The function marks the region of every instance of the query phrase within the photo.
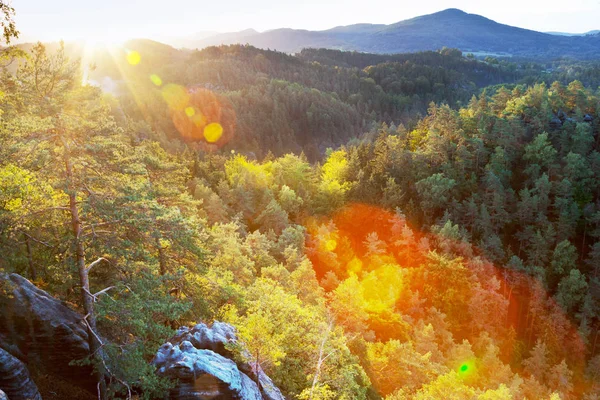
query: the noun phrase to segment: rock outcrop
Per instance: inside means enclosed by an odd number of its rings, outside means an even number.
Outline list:
[[[72,361],[85,358],[88,354],[87,331],[81,315],[19,275],[15,274],[0,274],[0,347],[28,365],[35,365],[46,372],[61,377],[82,387],[95,391],[95,384],[89,366],[73,366],[68,364]]]
[[[180,328],[175,336],[158,350],[153,363],[157,368],[160,375],[171,377],[178,380],[178,386],[171,391],[171,399],[182,400],[227,399],[260,400],[284,400],[285,398],[267,375],[259,367],[257,371],[254,365],[233,361],[233,355],[226,345],[237,342],[235,330],[231,325],[215,321],[211,327],[201,323],[190,329],[186,327]]]
[[[61,377],[67,381],[94,392],[96,387],[90,366],[70,366],[71,361],[85,358],[88,354],[87,331],[81,315],[19,275],[15,274],[0,274],[0,400],[4,391],[9,400],[30,399],[37,400],[41,398],[35,384],[30,377],[26,365],[34,365],[46,373]],[[191,328],[184,327],[179,329],[174,337],[159,349],[153,361],[160,375],[171,377],[178,380],[177,387],[172,390],[171,399],[180,400],[221,399],[258,400],[285,400],[283,395],[261,368],[248,363],[234,361],[234,355],[227,345],[238,341],[235,329],[229,324],[214,322],[210,327],[201,323]]]
[[[11,400],[42,400],[41,396],[36,385],[31,378],[27,367],[18,359],[6,351],[0,348],[0,400],[7,397]]]
[[[563,121],[559,118],[556,116],[552,118],[550,122],[550,127],[553,129],[559,129],[562,127]]]

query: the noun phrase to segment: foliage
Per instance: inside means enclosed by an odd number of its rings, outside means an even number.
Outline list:
[[[78,260],[98,260],[88,274],[98,332],[104,341],[103,359],[109,395],[122,398],[128,386],[139,397],[160,397],[168,388],[168,382],[157,378],[148,361],[177,326],[220,318],[237,327],[243,346],[238,349],[242,358],[263,368],[289,398],[310,399],[544,398],[593,398],[598,395],[598,268],[600,257],[600,175],[598,94],[578,82],[494,87],[472,98],[477,85],[509,79],[502,68],[463,58],[455,51],[391,57],[306,50],[298,57],[241,46],[210,48],[183,56],[175,51],[162,76],[165,83],[181,74],[182,84],[221,85],[211,94],[180,88],[165,97],[129,66],[124,70],[131,90],[116,99],[85,83],[62,45],[54,55],[39,43],[16,71],[1,75],[0,140],[0,268],[26,275],[53,294],[82,310],[86,297],[79,294]],[[238,133],[226,143],[191,140],[176,129],[205,121],[179,121],[181,113],[221,119],[223,131]],[[412,105],[428,114],[412,126],[371,122],[398,118]],[[192,105],[177,110],[169,109],[177,92]],[[74,208],[82,226],[79,236],[72,231]],[[363,137],[337,147],[365,129]],[[464,82],[464,90],[454,90],[453,82]]]

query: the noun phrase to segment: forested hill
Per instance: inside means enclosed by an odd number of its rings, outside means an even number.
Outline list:
[[[546,58],[547,59],[566,56],[581,59],[597,58],[600,54],[600,35],[574,36],[559,36],[515,27],[498,23],[479,15],[469,14],[457,9],[449,9],[435,13],[418,17],[388,25],[360,24],[339,27],[322,31],[314,31],[287,29],[278,29],[261,33],[249,30],[212,36],[194,42],[186,41],[185,45],[200,48],[213,45],[247,43],[260,48],[268,48],[286,52],[294,53],[308,47],[318,47],[378,53],[391,53],[414,52],[437,49],[445,46],[459,49],[465,52],[492,53],[513,56]]]
[[[514,63],[492,59],[481,61],[465,56],[459,50],[447,49],[410,54],[384,55],[317,49],[307,49],[295,56],[241,45],[211,47],[198,51],[178,50],[160,43],[144,40],[129,41],[122,49],[86,54],[81,47],[73,47],[71,51],[97,67],[86,77],[92,82],[121,97],[125,112],[143,119],[152,127],[159,127],[171,141],[181,138],[181,133],[173,119],[164,109],[164,92],[175,86],[208,91],[235,124],[235,135],[225,135],[221,147],[226,150],[234,149],[261,157],[270,152],[276,156],[291,151],[298,153],[303,152],[313,161],[321,158],[327,148],[341,145],[371,129],[375,121],[384,121],[389,124],[409,126],[425,114],[430,102],[445,103],[454,106],[465,104],[485,86],[503,83],[532,83],[557,79],[565,83],[579,77],[587,84],[598,82],[600,73],[593,74],[588,67],[579,75],[574,65],[569,63],[569,76],[560,76],[560,66],[552,67],[555,74],[544,73],[549,66],[528,62]],[[138,54],[141,62],[131,66],[127,60],[127,52]],[[160,78],[160,85],[152,80],[151,75]]]
[[[461,84],[489,68],[505,79],[522,70],[503,72],[510,64],[480,63],[449,50],[381,61],[361,69],[353,67],[356,56],[326,51],[305,52],[305,59],[243,46],[219,47],[185,54],[148,41],[112,53],[117,61],[82,70],[60,50],[50,53],[39,43],[14,73],[3,71],[0,83],[0,271],[24,276],[46,292],[31,289],[47,299],[54,295],[81,315],[71,326],[87,327],[85,354],[64,352],[67,342],[41,332],[53,348],[38,353],[53,364],[55,350],[74,361],[69,367],[95,366],[93,391],[75,395],[76,378],[53,373],[33,356],[41,328],[12,307],[0,306],[0,347],[22,357],[46,399],[164,399],[177,384],[150,363],[159,348],[177,358],[193,351],[202,336],[161,347],[179,327],[217,320],[233,325],[245,347],[227,346],[225,350],[248,369],[261,367],[286,398],[301,400],[541,399],[546,400],[598,399],[600,391],[600,93],[580,82],[494,86],[473,97]],[[386,114],[435,98],[454,104],[431,104],[422,118],[410,127],[385,123]],[[199,391],[215,389],[225,377],[220,367],[234,362],[213,357],[215,379],[185,368],[188,360],[175,365]],[[302,149],[348,138],[361,128],[372,120],[372,130],[360,140],[333,148],[315,163],[285,146]],[[121,74],[112,76],[115,96],[87,83],[111,64]],[[0,274],[0,305],[11,303],[15,290]],[[329,65],[307,61],[311,57],[327,57]],[[67,325],[55,323],[58,334],[70,331]],[[329,66],[335,59],[345,60],[347,67]],[[583,68],[580,73],[590,79],[595,73]],[[267,153],[260,159],[247,148]],[[470,96],[464,105],[457,105],[462,95]],[[43,313],[44,322],[56,316]],[[284,155],[267,154],[273,148]]]

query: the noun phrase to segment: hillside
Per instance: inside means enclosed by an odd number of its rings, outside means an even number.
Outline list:
[[[277,29],[261,33],[250,30],[234,33],[221,34],[199,40],[190,46],[200,48],[213,45],[245,43],[261,48],[274,49],[285,52],[294,53],[308,47],[317,47],[378,53],[396,53],[434,50],[444,47],[460,48],[463,52],[490,53],[508,56],[555,58],[564,56],[582,59],[590,59],[600,55],[600,35],[576,36],[561,36],[524,29],[498,23],[479,15],[469,14],[457,9],[448,9],[433,14],[425,15],[388,25],[368,24],[359,24],[337,27],[322,31],[315,31],[288,29]]]
[[[479,87],[488,83],[513,81],[529,69],[497,60],[479,61],[453,50],[387,56],[311,49],[298,56],[237,45],[185,52],[151,41],[134,41],[111,51],[116,67],[99,64],[96,70],[124,87],[114,97],[81,80],[79,62],[70,62],[63,46],[49,54],[42,43],[35,46],[16,72],[0,74],[0,391],[14,400],[25,396],[3,382],[18,377],[34,399],[203,399],[211,398],[324,400],[525,399],[597,399],[600,395],[600,171],[600,93],[580,82]],[[429,108],[413,125],[394,125],[387,122],[424,106]]]
[[[93,82],[118,82],[119,88],[111,92],[121,94],[126,112],[147,120],[153,126],[159,126],[172,138],[179,138],[181,129],[164,112],[163,94],[167,83],[196,90],[208,90],[217,97],[217,101],[235,115],[235,136],[226,139],[227,148],[262,157],[270,152],[276,156],[290,152],[303,153],[311,160],[321,159],[328,147],[334,148],[367,131],[376,120],[409,125],[426,112],[430,103],[464,104],[483,87],[504,82],[518,82],[523,76],[523,71],[518,71],[515,65],[495,65],[463,56],[459,51],[447,49],[442,52],[426,52],[385,56],[365,53],[348,53],[332,50],[308,49],[294,56],[279,52],[238,45],[211,47],[198,51],[177,50],[159,43],[142,40],[126,42],[125,48],[139,52],[142,62],[135,66],[129,65],[123,56],[115,58],[100,55],[94,61],[98,68],[89,74]],[[158,88],[148,77],[153,74],[160,77],[164,87]]]

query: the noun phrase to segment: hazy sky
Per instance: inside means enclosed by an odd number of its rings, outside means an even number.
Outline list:
[[[17,12],[17,24],[25,38],[40,38],[44,40],[87,38],[114,40],[135,37],[185,36],[201,31],[234,31],[251,28],[261,31],[283,27],[317,30],[361,22],[378,23],[391,23],[416,16],[451,8],[458,8],[470,13],[476,13],[506,24],[542,31],[583,32],[600,28],[600,0],[572,0],[568,2],[553,0],[504,0],[500,1],[480,0],[456,0],[451,2],[440,0],[419,1],[377,0],[304,0],[300,1],[272,0],[112,0],[12,0]]]

